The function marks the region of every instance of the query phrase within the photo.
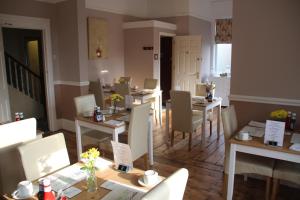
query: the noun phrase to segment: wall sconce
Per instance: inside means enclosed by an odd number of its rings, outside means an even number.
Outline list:
[[[99,58],[101,58],[101,50],[102,49],[98,48],[96,50],[96,56]]]

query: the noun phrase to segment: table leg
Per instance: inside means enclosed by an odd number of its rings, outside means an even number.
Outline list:
[[[151,117],[149,117],[148,124],[148,148],[149,162],[151,166],[154,164],[153,153],[153,132],[152,121]]]
[[[231,144],[230,147],[229,163],[228,170],[229,170],[228,175],[227,192],[227,200],[231,200],[233,198],[234,180],[235,169],[236,155],[236,146],[235,144]]]
[[[218,107],[217,122],[217,128],[218,140],[219,138],[221,133],[220,133],[221,119],[221,105],[220,103]]]
[[[113,135],[113,141],[118,142],[118,133],[115,129],[112,135]]]
[[[159,118],[160,128],[162,125],[162,94],[160,91],[159,98]]]
[[[80,161],[80,156],[82,152],[82,145],[81,134],[81,130],[78,120],[75,120],[75,124],[76,136],[77,149],[77,153],[78,161]]]
[[[207,115],[207,111],[205,110],[203,110],[203,117],[202,128],[201,143],[201,149],[204,149],[205,145],[206,131],[206,127]]]
[[[171,107],[170,102],[166,102],[166,121],[165,128],[165,132],[167,139],[168,142],[170,140],[169,129],[169,115],[170,105]]]

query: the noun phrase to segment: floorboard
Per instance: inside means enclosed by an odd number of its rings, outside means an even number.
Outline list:
[[[188,135],[187,133],[185,139],[182,139],[182,134],[176,131],[174,146],[170,148],[168,138],[165,134],[165,112],[163,112],[163,123],[162,127],[157,126],[154,120],[154,160],[155,162],[153,167],[161,176],[168,176],[178,169],[185,166],[189,171],[189,177],[184,197],[187,200],[207,200],[212,199],[216,200],[223,199],[223,173],[224,151],[224,138],[222,134],[218,140],[216,130],[216,119],[213,123],[213,132],[212,136],[206,135],[206,146],[202,152],[201,149],[201,127],[193,137],[192,150],[188,153]],[[265,181],[252,178],[250,178],[245,182],[242,175],[236,175],[235,182],[234,199],[241,200],[264,199],[265,185]],[[65,134],[67,146],[71,162],[73,163],[77,162],[76,145],[76,141],[75,134],[69,131],[61,130]],[[281,185],[279,190],[278,199],[299,199],[300,190],[298,189]],[[139,159],[134,163],[134,167],[143,168],[143,159]],[[112,159],[112,153],[105,150],[105,157]],[[207,133],[209,133],[209,122],[207,125]]]

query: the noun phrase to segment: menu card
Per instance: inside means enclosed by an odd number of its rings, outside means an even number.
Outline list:
[[[112,146],[113,150],[115,166],[117,168],[119,165],[120,164],[126,165],[130,167],[132,170],[133,166],[132,155],[130,147],[128,144],[119,143],[114,141],[111,141]]]
[[[285,127],[285,122],[281,122],[277,121],[267,120],[266,123],[265,133],[264,142],[265,144],[269,144],[275,146],[283,146],[284,133]]]

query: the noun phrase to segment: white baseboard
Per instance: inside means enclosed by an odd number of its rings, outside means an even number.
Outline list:
[[[74,132],[76,132],[75,125],[75,121],[70,120],[62,118],[63,119],[59,119],[57,120],[60,128],[59,129],[67,130],[68,131],[76,133]],[[82,134],[83,134],[89,131],[90,129],[83,127],[81,127],[81,130]]]
[[[257,103],[274,104],[278,105],[295,106],[299,107],[300,105],[300,100],[296,99],[286,99],[282,98],[266,97],[255,96],[237,95],[233,94],[229,96],[229,99],[232,101],[252,102]]]
[[[75,123],[74,121],[62,118],[63,119],[58,119],[57,122],[57,126],[58,124],[59,129],[63,129],[68,131],[75,132]]]

